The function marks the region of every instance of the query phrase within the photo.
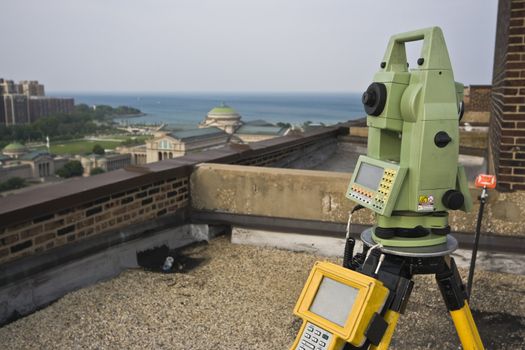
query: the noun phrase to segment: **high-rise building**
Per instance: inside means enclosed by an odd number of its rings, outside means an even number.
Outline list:
[[[33,122],[42,117],[48,116],[53,113],[72,113],[74,109],[74,98],[59,98],[39,96],[29,96],[28,102],[29,104],[29,108],[30,122]]]
[[[20,81],[18,85],[12,80],[7,80],[0,78],[0,124],[7,125],[23,124],[33,122],[40,118],[56,113],[71,113],[74,109],[74,98],[66,98],[46,97],[45,92],[44,85],[35,80],[27,81],[28,80]]]
[[[20,81],[19,86],[20,93],[22,93],[29,96],[45,96],[44,88],[44,84],[39,84],[38,81],[34,81],[34,80],[30,81],[24,80],[25,81]]]
[[[25,124],[30,122],[30,119],[28,106],[28,96],[21,94],[8,94],[3,96],[2,96],[4,104],[5,121],[5,125]]]
[[[17,94],[19,93],[18,84],[15,84],[13,80],[8,80],[0,79],[0,90],[2,94],[2,95],[9,94]]]
[[[0,94],[0,125],[6,125],[6,119],[4,99],[2,94]],[[1,90],[1,86],[0,88]]]

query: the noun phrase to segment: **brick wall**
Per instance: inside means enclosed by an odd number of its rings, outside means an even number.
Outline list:
[[[114,229],[142,222],[173,213],[182,208],[186,207],[189,199],[188,184],[188,177],[181,177],[148,184],[125,191],[110,194],[77,206],[35,217],[15,225],[0,227],[0,264],[7,261],[38,253]]]
[[[499,0],[498,19],[496,31],[496,40],[493,75],[493,86],[490,131],[490,162],[491,169],[498,177],[498,188],[503,191],[507,190],[525,190],[525,0]]]
[[[469,95],[468,102],[465,103],[465,111],[477,111],[482,112],[490,110],[491,86],[489,85],[471,85],[469,88]]]

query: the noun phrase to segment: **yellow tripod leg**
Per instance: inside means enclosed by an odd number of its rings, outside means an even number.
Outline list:
[[[461,309],[450,311],[451,316],[461,342],[462,346],[464,350],[483,350],[484,348],[477,328],[471,313],[468,303],[465,300],[465,305]]]
[[[385,315],[384,319],[388,323],[388,327],[380,342],[378,346],[372,345],[369,350],[386,350],[389,346],[396,326],[400,315],[397,311],[388,310]]]

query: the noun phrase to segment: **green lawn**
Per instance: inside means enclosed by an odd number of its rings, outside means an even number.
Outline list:
[[[152,138],[152,136],[150,135],[139,135],[135,136],[128,134],[123,134],[125,135],[119,134],[115,134],[117,135],[113,135],[101,136],[98,138],[103,139],[105,138],[110,139],[117,139],[121,140],[134,139],[141,140],[143,141]]]
[[[72,155],[80,155],[92,153],[93,145],[98,144],[105,149],[114,149],[119,146],[125,141],[129,139],[135,139],[144,143],[148,139],[153,137],[149,135],[139,135],[135,136],[129,135],[121,135],[118,134],[114,135],[108,135],[99,137],[99,140],[91,140],[79,139],[67,141],[55,141],[51,140],[50,152],[54,154],[61,155],[67,154]],[[44,146],[35,148],[45,151],[47,150]]]
[[[105,149],[114,149],[121,144],[120,142],[106,141],[97,141],[77,140],[73,140],[75,141],[64,142],[53,144],[55,143],[51,142],[50,152],[54,154],[60,155],[67,154],[73,155],[78,154],[87,154],[92,153],[93,145],[98,144]]]

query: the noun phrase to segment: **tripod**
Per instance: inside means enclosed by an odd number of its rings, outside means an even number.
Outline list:
[[[351,262],[345,261],[344,266],[380,280],[391,292],[386,302],[382,315],[382,325],[374,325],[376,329],[363,346],[358,348],[349,344],[345,346],[344,350],[361,349],[384,350],[388,348],[400,315],[404,313],[407,304],[414,284],[412,277],[418,274],[434,274],[441,293],[452,319],[463,348],[477,350],[484,349],[467,301],[467,293],[453,259],[450,255],[457,247],[457,241],[451,236],[447,236],[447,242],[436,246],[407,248],[378,246],[372,239],[372,229],[367,229],[360,235],[364,244],[363,253],[354,255]],[[377,329],[384,330],[378,334]]]

